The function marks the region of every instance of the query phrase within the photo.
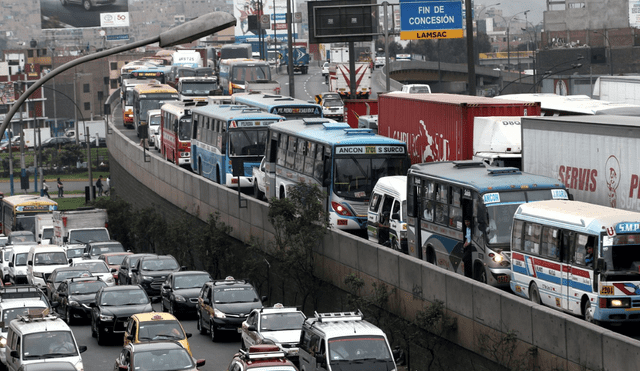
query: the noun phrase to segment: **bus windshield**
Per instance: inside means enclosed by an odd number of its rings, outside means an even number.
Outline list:
[[[231,156],[246,155],[264,155],[265,151],[265,144],[267,140],[267,128],[259,130],[231,130],[229,133],[229,152]]]
[[[622,234],[611,236],[603,234],[603,257],[606,263],[607,272],[625,273],[638,275],[640,266],[640,234]]]
[[[134,105],[133,104],[134,97],[133,94],[133,89],[127,89],[125,93],[125,105],[130,106]]]
[[[24,230],[25,231],[30,231],[35,233],[35,215],[31,214],[33,215],[17,215],[16,218],[16,225],[15,230],[18,231]]]
[[[183,82],[182,87],[181,94],[187,96],[196,96],[209,95],[211,91],[217,90],[217,84],[214,82],[193,82],[187,83]]]
[[[187,141],[191,139],[191,117],[184,117],[180,119],[178,134],[179,140],[183,141]]]
[[[238,84],[243,84],[247,81],[267,80],[271,80],[270,69],[268,65],[263,65],[261,66],[237,66],[233,67],[231,74],[230,72],[231,82]]]
[[[162,105],[170,101],[174,101],[176,99],[170,94],[161,94],[157,95],[149,95],[147,99],[140,99],[140,108],[139,117],[147,117],[147,112],[152,109],[161,109]]]
[[[334,179],[333,192],[338,196],[347,199],[366,199],[370,196],[374,186],[380,177],[397,175],[404,175],[403,169],[406,157],[402,156],[391,156],[383,158],[380,156],[336,156],[334,167]]]

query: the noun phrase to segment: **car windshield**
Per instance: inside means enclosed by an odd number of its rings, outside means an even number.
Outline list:
[[[81,277],[85,276],[86,277],[91,276],[90,272],[87,270],[83,269],[79,269],[77,270],[68,270],[56,272],[55,278],[54,281],[55,283],[59,283],[69,278]]]
[[[43,301],[42,306],[28,306],[17,308],[6,309],[2,311],[2,327],[4,332],[7,332],[10,321],[17,318],[19,316],[24,315],[28,315],[30,311],[42,311],[48,307],[46,305]]]
[[[149,300],[144,291],[140,289],[135,289],[133,290],[117,290],[113,291],[103,292],[100,301],[100,306],[116,306],[133,305],[148,304]]]
[[[363,337],[356,336],[352,337],[336,338],[329,341],[329,358],[331,364],[338,363],[342,361],[386,360],[391,361],[391,356],[385,338],[380,336],[371,336]]]
[[[105,262],[102,261],[98,262],[80,262],[74,265],[81,267],[83,267],[87,269],[92,273],[109,273],[110,271]]]
[[[150,271],[173,270],[180,268],[177,263],[174,259],[144,259],[141,264],[142,270]]]
[[[107,286],[105,282],[101,281],[87,281],[83,282],[71,282],[69,286],[69,295],[84,295],[93,294],[99,291],[100,288]]]
[[[45,252],[41,253],[35,253],[34,264],[35,266],[44,265],[68,265],[66,254],[63,252]]]
[[[20,254],[16,254],[15,261],[15,266],[26,266],[27,262],[28,253],[18,253]]]
[[[181,340],[186,338],[184,332],[177,321],[172,320],[170,321],[154,321],[142,322],[139,326],[139,330],[138,339],[141,341],[168,340]]]
[[[126,255],[110,255],[112,256],[107,256],[106,259],[107,263],[111,265],[121,265]]]
[[[43,228],[42,237],[40,237],[44,240],[52,239],[53,235],[53,228],[45,228],[44,230]]]
[[[344,105],[342,101],[343,100],[335,99],[328,99],[323,102],[323,105],[326,107],[341,107]]]
[[[211,91],[216,90],[217,88],[217,83],[212,81],[213,82],[188,82],[190,83],[182,82],[182,89],[181,94],[188,96],[198,96],[209,95]]]
[[[143,370],[166,371],[173,370],[194,369],[195,365],[192,358],[186,350],[182,348],[169,349],[146,351],[138,351],[133,354],[132,367],[133,370]]]
[[[109,241],[109,236],[107,230],[102,228],[100,229],[94,229],[78,230],[70,231],[69,236],[69,243],[86,243],[94,241]]]
[[[67,250],[67,256],[69,259],[82,257],[84,250],[84,248],[70,248],[68,249]]]
[[[125,251],[124,247],[120,244],[111,244],[107,245],[92,245],[90,252],[90,255],[94,256],[98,256],[102,254],[120,252],[125,252]]]
[[[291,312],[289,313],[270,313],[261,315],[260,330],[263,331],[273,331],[296,330],[300,330],[305,319],[304,315],[300,312]]]
[[[236,303],[245,302],[258,302],[259,300],[257,294],[253,288],[245,287],[247,288],[236,287],[234,288],[219,288],[214,290],[214,295],[213,295],[215,303],[220,304]]]
[[[174,277],[174,289],[201,288],[206,282],[211,281],[211,277],[207,274],[191,274],[189,275],[182,275]]]
[[[23,340],[22,352],[24,360],[33,359],[41,359],[74,356],[78,355],[76,344],[74,339],[70,331],[47,331],[24,335]]]

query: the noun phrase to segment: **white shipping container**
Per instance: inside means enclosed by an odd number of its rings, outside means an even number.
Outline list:
[[[598,78],[594,86],[593,94],[594,98],[615,103],[623,103],[640,105],[640,76],[603,76]]]
[[[536,174],[552,177],[563,183],[576,200],[632,211],[640,211],[640,168],[637,163],[640,156],[640,123],[637,118],[626,116],[597,115],[593,116],[522,117],[522,151],[523,171]]]

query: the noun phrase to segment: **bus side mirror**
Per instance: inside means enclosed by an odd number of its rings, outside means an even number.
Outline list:
[[[596,264],[596,271],[598,272],[602,272],[606,271],[606,263],[604,259],[605,258],[598,258]]]

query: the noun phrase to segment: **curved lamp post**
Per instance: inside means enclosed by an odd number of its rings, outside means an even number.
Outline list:
[[[602,32],[595,30],[594,29],[594,33],[602,35],[606,40],[608,44],[609,48],[609,58],[610,72],[610,76],[613,76],[613,66],[612,49],[612,45],[606,33],[607,32]]]

